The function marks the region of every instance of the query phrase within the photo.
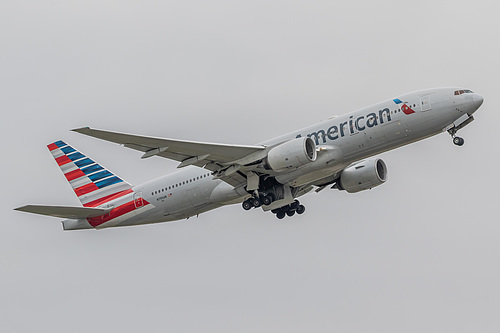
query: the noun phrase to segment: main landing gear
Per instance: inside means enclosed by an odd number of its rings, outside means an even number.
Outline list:
[[[299,201],[295,200],[294,202],[288,205],[272,210],[272,213],[276,214],[277,219],[282,219],[286,216],[287,216],[291,217],[295,215],[295,213],[299,214],[299,215],[304,213],[305,211],[305,206],[301,205]]]
[[[296,214],[303,214],[305,211],[305,206],[301,205],[299,201],[295,200],[294,202],[288,205],[275,209],[271,211],[278,219],[282,219],[286,216],[292,217]],[[257,208],[263,205],[268,205],[275,201],[275,196],[271,193],[266,195],[259,195],[259,197],[253,197],[246,200],[242,203],[243,210],[249,210],[252,208]]]
[[[249,210],[252,208],[257,208],[263,205],[268,205],[275,201],[275,195],[272,193],[270,193],[266,195],[260,195],[257,197],[253,197],[246,200],[242,203],[242,206],[244,210]]]

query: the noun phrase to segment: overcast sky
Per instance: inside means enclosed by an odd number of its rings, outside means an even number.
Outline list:
[[[0,331],[5,332],[395,332],[498,332],[500,328],[500,249],[498,153],[500,28],[500,5],[494,1],[246,1],[6,1],[0,1],[0,133],[3,146],[0,249]],[[382,155],[389,169],[389,182],[372,190],[356,194],[327,190],[302,197],[307,213],[279,222],[274,215],[257,210],[246,212],[238,205],[211,211],[189,221],[95,231],[63,232],[58,219],[15,212],[11,209],[26,204],[79,205],[45,145],[59,139],[65,140],[135,185],[174,171],[177,163],[160,158],[141,160],[140,153],[68,131],[83,126],[165,137],[226,143],[251,144],[408,92],[439,86],[461,86],[485,96],[475,121],[460,132],[466,145],[457,148],[446,133]]]

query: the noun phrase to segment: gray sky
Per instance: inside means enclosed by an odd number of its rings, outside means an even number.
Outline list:
[[[307,332],[496,332],[500,329],[499,244],[500,228],[496,211],[499,202],[497,169],[500,161],[496,139],[500,121],[498,100],[500,5],[493,1],[275,1],[63,1],[6,1],[0,2],[0,133],[3,144],[0,250],[0,331],[5,332],[78,332],[101,331],[138,332]],[[77,205],[77,200],[44,145],[62,138],[135,185],[175,170],[176,163],[160,158],[140,160],[140,153],[67,131],[83,126],[174,138],[249,145],[406,92],[438,86],[462,86],[484,95],[485,101],[474,122],[461,132],[467,143],[461,148],[455,147],[447,133],[382,155],[389,168],[389,182],[375,189],[352,195],[335,190],[302,197],[307,213],[282,222],[260,210],[244,211],[238,206],[225,207],[185,222],[95,231],[62,232],[59,220],[11,211],[25,203]]]

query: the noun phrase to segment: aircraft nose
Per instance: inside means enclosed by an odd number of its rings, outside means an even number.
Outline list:
[[[473,96],[473,102],[477,110],[481,105],[482,105],[484,100],[482,96],[478,94],[474,93]]]

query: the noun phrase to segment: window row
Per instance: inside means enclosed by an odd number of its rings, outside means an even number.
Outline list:
[[[190,179],[180,182],[176,184],[170,185],[169,186],[155,191],[150,194],[153,195],[160,194],[163,192],[177,188],[182,186],[210,176],[210,173],[206,173],[206,174],[200,176],[194,177]]]

